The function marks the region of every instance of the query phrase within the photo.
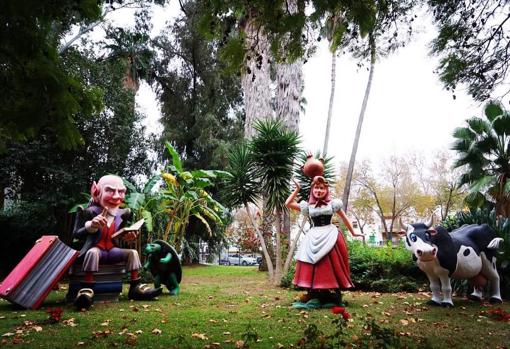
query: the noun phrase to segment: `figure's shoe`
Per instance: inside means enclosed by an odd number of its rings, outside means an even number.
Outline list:
[[[174,287],[173,289],[169,289],[170,296],[171,295],[178,295],[180,292],[180,286],[176,286],[178,287]]]
[[[502,304],[502,299],[498,297],[491,297],[489,300],[490,303],[493,304]]]
[[[73,303],[77,310],[88,309],[92,306],[93,302],[94,294],[93,288],[81,288],[78,292],[75,300],[74,303]]]
[[[162,287],[157,288],[153,288],[146,284],[142,284],[140,278],[138,279],[130,281],[130,287],[128,295],[128,298],[134,300],[150,300],[154,298],[162,293]]]

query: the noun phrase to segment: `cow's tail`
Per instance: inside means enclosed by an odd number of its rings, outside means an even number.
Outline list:
[[[499,249],[501,243],[504,241],[503,238],[498,238],[500,237],[496,238],[495,238],[490,241],[487,247],[489,249]]]

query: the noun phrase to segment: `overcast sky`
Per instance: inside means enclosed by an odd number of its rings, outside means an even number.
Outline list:
[[[418,33],[414,37],[413,42],[392,55],[379,61],[376,65],[373,82],[358,150],[358,160],[367,159],[377,162],[392,155],[403,155],[413,152],[422,152],[426,155],[431,155],[440,150],[447,150],[452,142],[452,133],[455,127],[462,126],[465,118],[481,114],[481,105],[472,101],[463,91],[459,89],[454,100],[451,93],[445,90],[434,72],[438,60],[429,56],[428,44],[435,34],[433,26],[426,22],[415,28]],[[340,56],[337,60],[336,77],[336,90],[328,154],[334,156],[336,163],[349,160],[355,130],[368,77],[368,72],[365,68],[358,70],[355,60]],[[303,149],[314,151],[321,150],[323,146],[330,91],[331,56],[324,39],[315,56],[304,65],[304,96],[307,101],[306,109],[301,118],[300,130]],[[147,124],[151,130],[162,130],[157,122],[159,111],[154,94],[145,83],[141,88],[137,97],[140,111],[148,115]],[[170,10],[157,12],[154,33],[158,32],[174,11]]]

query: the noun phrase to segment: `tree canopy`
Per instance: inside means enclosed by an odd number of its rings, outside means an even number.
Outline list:
[[[99,91],[93,87],[83,85],[75,72],[62,70],[62,61],[57,49],[61,36],[74,24],[96,20],[100,13],[100,2],[91,0],[22,1],[7,0],[2,2],[2,11],[0,11],[0,94],[2,98],[0,105],[0,142],[4,143],[9,140],[22,140],[35,135],[47,126],[55,130],[58,143],[66,149],[84,143],[74,122],[78,113],[89,117],[101,108]]]
[[[186,167],[193,169],[222,168],[227,164],[227,150],[231,143],[242,138],[242,126],[243,108],[239,77],[225,73],[225,65],[219,61],[217,46],[215,42],[208,42],[198,30],[199,14],[205,10],[199,1],[185,3],[183,14],[158,37],[153,41],[160,57],[155,66],[154,78],[161,103],[162,116],[161,121],[164,127],[162,139],[169,140],[182,157]]]
[[[429,0],[428,3],[432,9],[434,18],[439,28],[439,34],[433,42],[432,52],[441,57],[437,72],[447,88],[455,91],[458,85],[465,84],[469,93],[475,100],[483,101],[490,97],[495,88],[505,82],[508,75],[510,60],[510,39],[508,35],[510,28],[510,2],[494,0],[476,0],[470,1],[448,0]]]

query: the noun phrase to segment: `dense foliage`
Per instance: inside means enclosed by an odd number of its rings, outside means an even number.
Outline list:
[[[467,203],[472,207],[495,206],[497,214],[506,217],[510,217],[510,200],[508,195],[510,191],[510,149],[508,145],[510,141],[510,114],[500,103],[493,101],[486,104],[483,117],[472,117],[466,121],[466,126],[457,128],[454,132],[455,141],[453,149],[457,151],[458,159],[453,166],[461,168],[464,173],[460,179],[460,185],[466,184],[470,186],[470,193],[466,199]]]
[[[153,42],[159,53],[155,67],[154,76],[161,105],[162,116],[161,121],[165,129],[160,137],[164,140],[171,140],[172,144],[182,157],[185,167],[191,169],[200,169],[221,168],[227,165],[227,155],[232,143],[242,138],[242,128],[243,108],[239,76],[224,73],[224,65],[219,61],[217,43],[207,41],[198,30],[198,17],[204,10],[202,1],[190,1],[183,4],[183,12],[174,23],[166,28]]]
[[[2,49],[0,51],[0,95],[2,99],[0,106],[0,144],[10,140],[20,141],[35,135],[40,131],[48,127],[54,130],[58,143],[67,148],[83,144],[76,122],[78,114],[89,117],[100,109],[100,95],[94,87],[83,84],[77,72],[63,69],[63,61],[57,50],[60,38],[72,25],[96,20],[100,16],[100,1],[88,0],[22,1],[6,0],[2,2],[2,9],[0,13],[0,41]]]
[[[0,193],[7,187],[7,207],[3,215],[12,223],[29,219],[30,224],[6,227],[8,235],[4,241],[8,244],[13,243],[20,235],[33,237],[29,243],[23,245],[25,251],[29,249],[36,238],[43,234],[55,234],[64,237],[70,231],[72,222],[68,216],[68,210],[77,203],[86,201],[82,193],[89,191],[92,180],[98,180],[103,174],[114,173],[133,180],[136,176],[149,175],[152,165],[147,153],[152,146],[151,139],[144,136],[144,129],[139,126],[141,115],[134,113],[132,106],[133,93],[122,88],[122,79],[124,75],[124,66],[111,60],[99,61],[85,52],[81,54],[71,49],[66,52],[65,69],[80,75],[80,79],[95,86],[101,90],[104,110],[92,120],[78,112],[75,122],[85,144],[73,150],[62,150],[59,145],[57,132],[49,127],[40,132],[38,136],[24,142],[9,142],[0,157]],[[2,259],[13,260],[15,256],[2,254]],[[43,220],[28,217],[47,217]],[[30,210],[24,209],[29,204]]]

